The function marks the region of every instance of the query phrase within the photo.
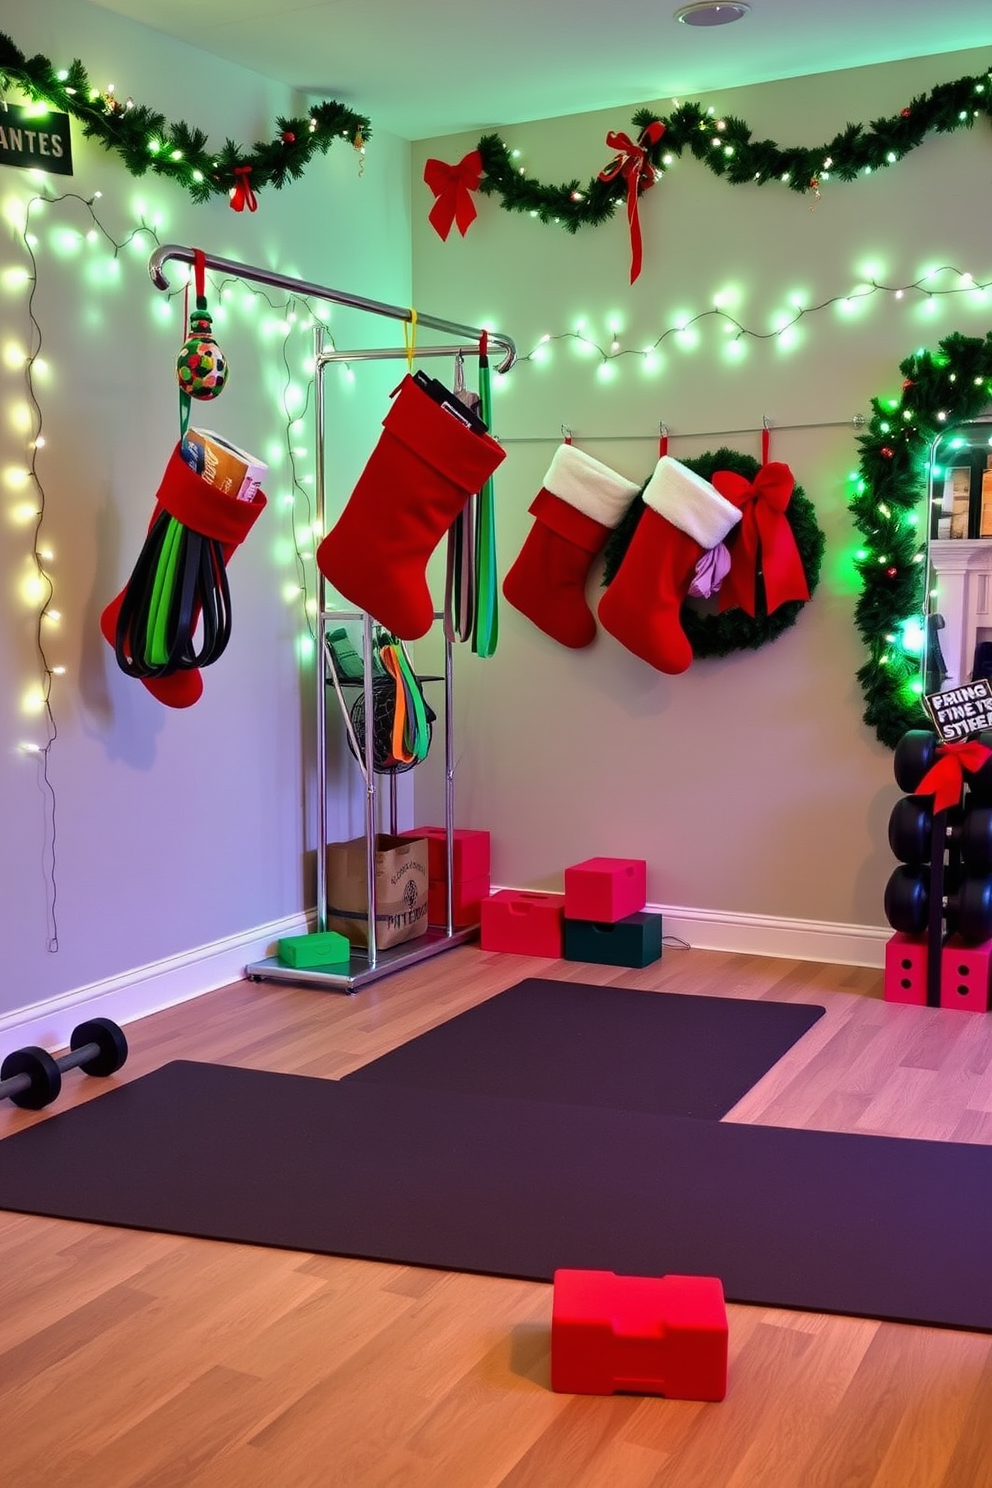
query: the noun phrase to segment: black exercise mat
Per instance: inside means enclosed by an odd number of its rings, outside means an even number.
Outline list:
[[[824,1013],[822,1006],[653,992],[543,979],[527,979],[351,1073],[346,1080],[385,1082],[445,1091],[716,1119],[722,1117]]]
[[[992,1331],[992,1147],[782,1129],[468,1096],[356,1082],[340,1082],[178,1061],[0,1142],[0,1207],[79,1220],[440,1268],[549,1280],[558,1266],[653,1274],[716,1274],[733,1301]]]

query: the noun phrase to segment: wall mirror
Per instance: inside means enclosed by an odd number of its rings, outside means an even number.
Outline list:
[[[992,679],[992,410],[976,419],[944,429],[931,445],[928,479],[929,519],[928,576],[923,653],[923,681],[925,694],[956,687],[980,677]]]

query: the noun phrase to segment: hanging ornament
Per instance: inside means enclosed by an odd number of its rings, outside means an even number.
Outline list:
[[[212,318],[207,308],[205,293],[205,259],[202,250],[196,249],[194,253],[194,280],[197,306],[190,317],[188,334],[178,356],[176,365],[180,396],[180,434],[185,435],[189,421],[191,399],[212,400],[222,392],[228,377],[228,362],[213,335]]]
[[[243,164],[234,168],[234,174],[237,184],[231,189],[229,201],[232,210],[241,213],[247,208],[251,213],[257,210],[257,199],[251,185],[250,178],[252,171],[252,166]]]

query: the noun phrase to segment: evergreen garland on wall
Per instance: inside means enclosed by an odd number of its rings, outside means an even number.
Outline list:
[[[632,119],[646,163],[657,180],[674,160],[688,153],[730,184],[783,184],[796,193],[817,192],[830,180],[849,182],[894,165],[922,144],[929,135],[970,129],[978,117],[992,118],[992,70],[939,85],[912,100],[895,115],[865,124],[851,124],[820,146],[782,146],[770,140],[755,140],[746,122],[731,115],[721,116],[695,102],[684,103],[664,117],[642,108]],[[584,184],[578,178],[552,187],[528,178],[519,164],[519,151],[513,153],[497,134],[488,134],[477,143],[484,173],[478,189],[485,194],[499,196],[504,209],[529,213],[542,221],[558,223],[571,232],[606,221],[628,194],[628,179],[622,172],[605,181],[598,174]],[[660,137],[650,140],[651,125],[663,125]],[[642,178],[637,190],[646,188]]]
[[[82,62],[77,59],[61,71],[43,54],[27,58],[7,35],[0,33],[0,91],[14,86],[33,101],[69,114],[81,124],[84,134],[119,155],[130,174],[140,177],[149,171],[176,182],[198,203],[237,189],[248,169],[252,191],[270,185],[280,190],[288,181],[301,177],[316,152],[325,153],[336,140],[345,139],[361,150],[370,136],[370,120],[332,100],[313,106],[306,118],[278,117],[274,139],[245,148],[228,138],[221,149],[209,149],[207,135],[182,121],[171,123],[161,113],[93,85]]]

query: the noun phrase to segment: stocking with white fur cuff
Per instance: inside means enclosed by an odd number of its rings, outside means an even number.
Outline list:
[[[568,443],[557,448],[538,495],[528,509],[536,520],[518,556],[504,579],[503,590],[506,600],[554,640],[576,650],[590,645],[596,634],[596,621],[584,593],[591,565],[638,492],[638,486]]]
[[[599,604],[598,617],[604,628],[632,652],[664,674],[684,673],[693,659],[692,647],[681,624],[680,611],[694,578],[696,566],[703,554],[716,547],[740,520],[740,510],[718,493],[713,485],[669,456],[661,457],[642,494],[645,507],[618,570]]]

